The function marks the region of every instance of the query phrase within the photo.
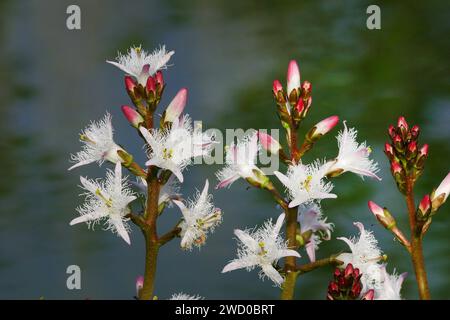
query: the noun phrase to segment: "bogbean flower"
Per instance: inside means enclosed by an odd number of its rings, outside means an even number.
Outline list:
[[[306,251],[311,262],[315,262],[315,252],[318,248],[318,246],[321,242],[321,239],[326,240],[331,240],[331,232],[333,229],[333,224],[326,222],[327,218],[322,216],[321,208],[316,203],[312,203],[307,205],[300,205],[299,208],[298,221],[300,225],[300,233],[303,234],[306,232],[311,231],[312,232],[311,236],[309,240],[305,246]]]
[[[335,194],[330,193],[333,188],[333,184],[330,182],[325,182],[323,181],[325,173],[324,167],[319,160],[306,166],[301,163],[294,165],[290,165],[286,175],[276,171],[274,173],[277,177],[286,187],[292,201],[288,204],[290,208],[315,200],[319,200],[327,198],[338,198]]]
[[[337,137],[339,150],[338,155],[335,160],[328,163],[328,167],[327,174],[334,175],[338,175],[344,172],[352,172],[361,176],[361,177],[368,176],[380,180],[382,179],[375,174],[379,171],[378,164],[369,158],[372,149],[364,142],[360,144],[356,141],[357,134],[357,130],[353,128],[348,129],[345,120],[344,122],[344,130],[340,132]]]
[[[199,247],[205,243],[208,232],[213,232],[215,227],[222,221],[222,214],[220,208],[215,208],[212,202],[212,196],[208,194],[209,183],[207,179],[202,192],[197,195],[195,201],[190,201],[187,207],[182,201],[176,200],[172,200],[180,209],[184,218],[179,225],[180,229],[181,242],[180,244],[183,249],[192,249],[193,245]]]
[[[259,274],[262,279],[266,276],[272,280],[278,287],[285,281],[273,265],[281,258],[291,256],[300,257],[298,251],[287,249],[287,244],[279,234],[286,215],[281,214],[274,225],[271,220],[265,222],[262,228],[253,231],[236,229],[234,233],[240,241],[238,249],[238,258],[233,260],[223,268],[222,273],[228,272],[238,269],[245,268],[250,271],[257,267],[262,268]]]
[[[122,170],[121,163],[117,161],[114,172],[108,169],[105,181],[101,181],[89,180],[83,177],[79,177],[83,188],[87,191],[84,195],[86,196],[86,202],[76,210],[81,215],[71,221],[69,225],[73,225],[84,222],[93,227],[97,223],[106,219],[106,228],[117,234],[130,245],[130,239],[128,233],[129,228],[127,224],[128,218],[125,217],[130,213],[129,203],[137,198],[128,187],[127,180],[122,178]]]
[[[260,177],[265,177],[261,170],[256,165],[257,156],[260,148],[257,134],[256,132],[245,137],[236,144],[233,143],[226,151],[226,155],[225,159],[226,165],[223,169],[216,173],[219,183],[215,188],[223,188],[231,185],[232,183],[240,178],[249,179],[262,182]]]
[[[193,132],[191,122],[189,117],[186,115],[180,118],[176,118],[170,127],[165,129],[153,129],[150,131],[143,127],[140,127],[140,131],[149,145],[149,159],[146,163],[146,166],[154,166],[171,171],[177,177],[180,182],[183,182],[183,176],[182,171],[191,163],[191,159],[209,154],[215,137],[206,133]]]
[[[177,294],[173,294],[169,300],[203,300],[204,298],[198,295],[190,295],[183,293],[175,293]]]
[[[403,282],[407,276],[407,273],[403,273],[399,275],[395,274],[395,269],[393,274],[388,274],[386,270],[386,264],[381,267],[382,280],[383,278],[381,285],[379,289],[375,290],[375,300],[402,300],[400,293]]]
[[[356,268],[360,270],[363,275],[362,277],[363,289],[373,289],[379,288],[382,280],[381,266],[378,262],[383,259],[381,251],[378,246],[378,242],[371,231],[365,229],[363,224],[359,222],[355,222],[354,224],[359,230],[359,238],[350,238],[340,237],[336,239],[344,241],[349,246],[351,253],[343,253],[338,256],[337,259],[343,262],[343,265],[350,263]]]
[[[81,151],[71,155],[71,161],[76,163],[67,170],[71,170],[77,167],[89,164],[94,162],[98,162],[100,166],[105,160],[114,163],[122,161],[117,152],[120,150],[124,151],[121,147],[116,144],[113,139],[113,129],[111,121],[111,116],[108,112],[101,121],[93,121],[88,127],[84,129],[80,135],[80,141],[84,144]]]
[[[115,61],[107,61],[107,62],[117,67],[129,75],[135,77],[139,84],[145,87],[148,77],[156,73],[158,70],[167,68],[167,64],[174,52],[174,51],[167,52],[164,45],[150,53],[148,53],[140,47],[131,47],[125,55],[119,53]]]

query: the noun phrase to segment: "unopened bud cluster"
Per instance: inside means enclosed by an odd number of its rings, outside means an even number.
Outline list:
[[[416,125],[411,128],[410,129],[404,117],[399,117],[397,127],[389,126],[388,132],[391,142],[385,144],[385,152],[391,164],[391,172],[395,180],[399,190],[404,194],[408,193],[406,184],[408,178],[413,185],[423,171],[425,162],[428,155],[428,144],[425,144],[419,148],[418,141],[420,130],[420,128]]]
[[[288,67],[287,76],[287,86],[285,91],[280,81],[276,79],[273,83],[273,94],[278,106],[278,114],[284,125],[289,127],[291,117],[296,124],[306,116],[312,103],[312,95],[311,97],[312,85],[308,80],[301,83],[299,67],[295,60],[291,60]]]
[[[362,275],[358,268],[354,268],[350,262],[343,270],[336,268],[334,272],[334,280],[329,283],[327,295],[327,300],[374,300],[374,291],[372,288],[363,294],[361,294],[362,288],[362,284],[361,279]]]

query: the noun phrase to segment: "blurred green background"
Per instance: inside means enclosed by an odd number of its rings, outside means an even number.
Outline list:
[[[406,231],[407,223],[404,201],[395,188],[382,148],[386,138],[386,127],[401,115],[422,128],[421,141],[430,143],[430,157],[416,190],[416,199],[435,188],[449,170],[450,107],[449,64],[450,7],[447,1],[378,2],[381,8],[382,30],[366,29],[366,8],[372,1],[220,1],[59,1],[41,0],[19,1],[1,0],[0,8],[0,298],[129,299],[134,295],[134,279],[143,272],[144,247],[141,233],[133,227],[131,247],[108,232],[87,230],[85,225],[69,227],[69,221],[76,215],[75,208],[83,200],[78,195],[79,175],[102,178],[105,167],[89,166],[68,173],[69,153],[79,151],[78,132],[91,120],[100,119],[107,109],[112,113],[117,142],[124,145],[142,163],[145,159],[140,142],[120,112],[120,105],[130,103],[123,87],[123,73],[104,62],[135,43],[150,50],[162,43],[177,51],[165,76],[168,83],[163,105],[184,85],[190,90],[187,110],[193,118],[204,120],[204,128],[278,128],[271,88],[272,79],[284,80],[288,60],[298,59],[303,78],[312,81],[314,102],[302,133],[322,118],[336,114],[358,128],[360,140],[367,139],[381,168],[382,183],[348,174],[336,180],[337,200],[322,201],[324,212],[335,225],[333,237],[354,235],[353,221],[360,221],[375,232],[384,251],[389,257],[388,271],[410,272],[402,291],[405,298],[418,298],[409,256],[372,217],[365,204],[370,199],[389,207]],[[175,292],[196,293],[211,299],[276,299],[280,292],[268,281],[260,281],[256,272],[237,271],[223,275],[220,269],[235,256],[236,245],[232,229],[254,226],[280,213],[266,193],[250,189],[240,180],[231,189],[214,191],[215,204],[224,210],[223,223],[200,251],[182,252],[176,240],[161,251],[155,292],[162,300]],[[450,207],[447,203],[434,219],[424,245],[432,297],[446,299],[450,296],[449,250]],[[300,277],[296,298],[305,299],[323,299],[333,271],[330,267]],[[214,173],[220,166],[196,166],[186,173],[182,191],[187,197],[203,185],[205,177],[215,184]],[[331,157],[337,153],[334,131],[315,147],[307,159]],[[69,32],[66,27],[66,9],[69,4],[79,4],[82,14],[82,30]],[[82,291],[66,289],[66,267],[72,264],[80,265],[82,272]],[[340,240],[321,244],[318,258],[347,248]],[[160,224],[160,231],[168,228],[179,218],[179,211],[171,209]]]

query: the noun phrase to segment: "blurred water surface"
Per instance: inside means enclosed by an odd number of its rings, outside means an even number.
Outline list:
[[[253,1],[245,2],[215,1],[132,1],[75,1],[82,9],[82,31],[70,31],[65,28],[66,7],[74,1],[20,1],[2,0],[0,4],[0,171],[0,298],[95,299],[133,298],[135,277],[143,272],[143,240],[139,230],[133,229],[131,246],[98,227],[95,233],[80,225],[70,228],[68,223],[75,215],[75,207],[83,201],[78,195],[79,174],[101,178],[105,170],[94,165],[67,173],[69,154],[79,149],[77,135],[80,129],[109,110],[113,116],[117,139],[143,163],[144,156],[134,132],[120,114],[120,105],[130,103],[123,88],[123,73],[104,62],[135,43],[150,49],[162,43],[176,51],[171,69],[165,74],[168,84],[164,104],[184,85],[191,90],[187,109],[193,118],[204,120],[204,127],[227,128],[278,128],[270,83],[276,78],[284,79],[288,61],[293,58],[299,61],[303,79],[313,82],[314,100],[306,128],[330,114],[336,114],[358,128],[360,138],[368,140],[381,167],[382,183],[347,175],[336,180],[337,200],[323,202],[324,212],[335,225],[334,237],[356,234],[351,221],[360,221],[375,232],[383,249],[389,257],[389,271],[410,272],[403,291],[406,298],[417,298],[411,266],[407,254],[374,220],[366,207],[367,200],[372,199],[389,207],[396,215],[402,228],[407,226],[404,203],[394,186],[382,148],[386,138],[385,129],[401,114],[422,127],[421,140],[430,143],[430,156],[425,173],[417,187],[417,198],[432,190],[448,172],[450,125],[449,56],[450,8],[447,1],[409,1],[406,6],[398,2],[382,3],[382,30],[370,31],[365,28],[367,1]],[[256,272],[237,271],[222,276],[221,269],[235,254],[234,228],[251,227],[279,214],[266,194],[250,189],[242,182],[236,182],[230,190],[214,191],[215,203],[224,210],[224,221],[200,251],[182,252],[176,240],[161,251],[155,292],[161,299],[180,291],[199,294],[207,298],[266,299],[278,297],[279,291],[268,281],[260,281]],[[448,298],[450,289],[449,208],[446,204],[435,218],[424,243],[432,297]],[[323,300],[332,269],[325,268],[299,278],[297,298]],[[203,186],[205,177],[213,183],[216,166],[192,167],[186,174],[182,191],[187,197]],[[73,263],[82,268],[82,291],[66,289],[66,267]],[[335,156],[335,140],[331,134],[319,144],[307,158]],[[322,257],[347,248],[340,240],[322,244],[318,256]],[[169,228],[179,217],[179,212],[173,208],[166,213],[159,229]]]

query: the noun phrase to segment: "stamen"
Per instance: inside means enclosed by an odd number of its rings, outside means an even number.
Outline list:
[[[310,192],[310,187],[312,186],[310,186],[312,178],[312,177],[313,176],[309,175],[302,184],[303,188],[306,189],[307,192]]]
[[[111,207],[112,205],[112,198],[108,199],[102,194],[100,189],[97,189],[95,193],[98,196],[104,201],[107,207]]]
[[[91,140],[88,136],[84,134],[80,134],[79,137],[81,141],[88,142],[94,144],[95,144],[95,141]]]

